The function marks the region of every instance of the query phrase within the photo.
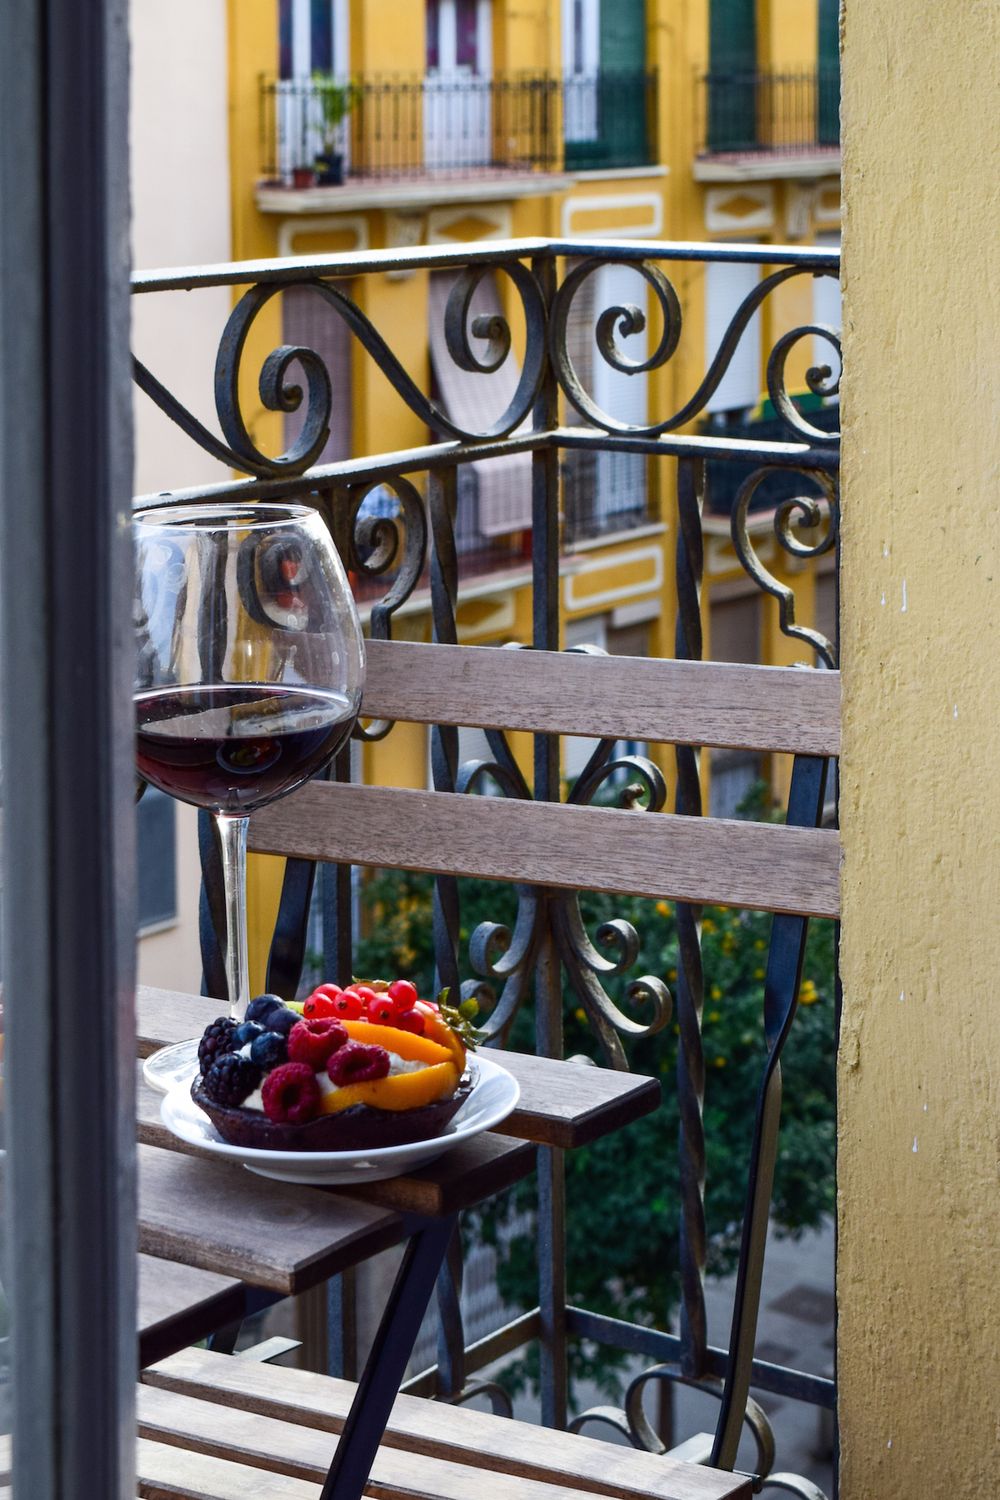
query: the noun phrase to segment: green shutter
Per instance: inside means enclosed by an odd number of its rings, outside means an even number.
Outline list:
[[[645,0],[600,0],[599,19],[599,75],[597,85],[597,139],[593,141],[573,141],[566,144],[566,165],[579,169],[644,165],[650,162],[650,90],[647,85]]]
[[[840,68],[839,49],[839,0],[819,0],[818,30],[817,123],[819,144],[834,145],[839,143]]]
[[[753,148],[756,144],[756,73],[757,69],[755,0],[710,0],[709,77],[707,87],[707,141],[710,150],[729,151]]]
[[[600,59],[599,107],[602,141],[605,147],[608,166],[642,165],[649,161],[649,138],[645,81],[646,71],[646,0],[602,0],[599,19]]]

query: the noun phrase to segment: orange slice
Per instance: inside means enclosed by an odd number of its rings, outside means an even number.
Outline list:
[[[361,1043],[381,1046],[407,1061],[422,1061],[430,1065],[454,1060],[452,1049],[436,1040],[397,1028],[360,1020],[346,1020],[344,1024],[350,1038]]]
[[[439,1061],[417,1071],[344,1086],[321,1098],[320,1112],[326,1114],[339,1113],[356,1104],[364,1104],[374,1108],[394,1112],[416,1109],[453,1094],[459,1083],[460,1073],[452,1061]],[[413,1042],[426,1040],[412,1034],[399,1032],[392,1028],[369,1026],[372,1031],[394,1030],[394,1034],[406,1036]],[[349,1027],[370,1023],[347,1022]]]
[[[460,1072],[465,1069],[466,1049],[458,1034],[443,1020],[438,1012],[424,1002],[418,1002],[418,1007],[425,1018],[425,1037],[448,1049]]]

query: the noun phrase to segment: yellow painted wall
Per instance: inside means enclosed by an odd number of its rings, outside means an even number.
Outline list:
[[[757,54],[760,67],[793,72],[813,64],[816,60],[818,40],[818,0],[758,0],[757,19]]]
[[[1000,1191],[1000,928],[1000,775],[997,770],[997,720],[1000,703],[1000,538],[997,521],[1000,271],[993,188],[1000,151],[1000,9],[995,4],[905,5],[898,0],[847,0],[844,17],[845,391],[843,586],[844,745],[842,807],[845,851],[843,949],[844,1015],[840,1069],[839,1356],[844,1500],[909,1500],[918,1495],[967,1500],[996,1493],[1000,1378]]]

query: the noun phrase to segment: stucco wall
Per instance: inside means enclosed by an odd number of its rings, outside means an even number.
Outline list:
[[[1000,706],[1000,605],[998,371],[1000,279],[995,188],[1000,157],[1000,6],[980,0],[903,5],[899,0],[846,0],[844,27],[845,225],[843,634],[844,1022],[840,1074],[839,1355],[844,1500],[901,1500],[919,1495],[967,1500],[996,1490],[1000,1377],[1000,1191],[1000,776],[997,735]]]
[[[227,109],[227,42],[225,0],[133,0],[130,7],[133,263],[138,269],[229,260],[231,253]],[[215,431],[212,378],[218,340],[231,306],[225,288],[133,298],[133,343],[137,353],[167,387]],[[139,941],[139,981],[197,992],[201,981],[197,931],[197,904],[200,879],[194,810],[177,804],[177,923]],[[202,452],[138,391],[134,403],[136,448],[135,490],[139,494],[226,478],[226,471]]]

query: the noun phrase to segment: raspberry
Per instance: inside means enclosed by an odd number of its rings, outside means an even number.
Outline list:
[[[278,1123],[304,1124],[317,1114],[320,1100],[320,1092],[314,1071],[309,1064],[302,1062],[290,1062],[276,1068],[265,1078],[262,1088],[262,1098],[264,1110],[269,1119]]]
[[[354,1083],[377,1080],[387,1076],[390,1069],[389,1053],[383,1047],[350,1041],[331,1055],[327,1064],[327,1072],[332,1082],[339,1087]]]
[[[199,1043],[198,1050],[198,1060],[202,1074],[206,1074],[215,1059],[233,1050],[232,1040],[237,1027],[237,1022],[229,1018],[219,1017],[207,1027]]]
[[[238,1107],[258,1085],[261,1079],[261,1070],[256,1064],[232,1052],[215,1061],[203,1077],[203,1088],[208,1097],[218,1104],[228,1107]]]
[[[290,1061],[306,1063],[315,1071],[323,1067],[330,1056],[347,1041],[348,1034],[342,1023],[334,1017],[320,1017],[300,1021],[293,1026],[288,1036],[288,1054]]]
[[[425,1019],[423,1014],[416,1008],[395,1014],[392,1025],[399,1029],[419,1035],[423,1035],[425,1031]]]

